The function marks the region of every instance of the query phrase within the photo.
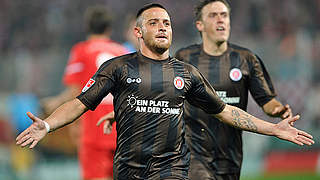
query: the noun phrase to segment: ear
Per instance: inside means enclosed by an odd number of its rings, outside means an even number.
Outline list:
[[[196,21],[196,27],[198,30],[198,31],[202,32],[204,28],[204,26],[202,22],[203,21]]]
[[[136,26],[135,28],[134,26],[134,33],[137,38],[142,38],[142,32],[141,28]]]

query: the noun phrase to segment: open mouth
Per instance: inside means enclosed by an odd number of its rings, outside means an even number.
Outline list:
[[[218,31],[225,31],[225,28],[222,26],[220,26],[215,29]]]
[[[156,38],[159,39],[165,39],[165,40],[169,38],[165,35],[157,35]]]

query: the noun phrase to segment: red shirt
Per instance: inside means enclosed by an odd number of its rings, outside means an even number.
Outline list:
[[[72,50],[71,50],[68,64],[65,70],[63,81],[65,85],[78,85],[81,90],[90,78],[94,75],[100,65],[104,62],[114,57],[126,54],[127,50],[119,44],[108,39],[103,39],[90,39],[86,41],[80,42],[73,46]],[[81,124],[81,143],[93,145],[100,147],[116,148],[116,135],[115,122],[113,125],[113,129],[111,135],[103,135],[103,125],[96,126],[97,121],[104,115],[112,111],[113,111],[113,98],[110,93],[100,104],[95,111],[89,111],[85,113],[82,117]]]

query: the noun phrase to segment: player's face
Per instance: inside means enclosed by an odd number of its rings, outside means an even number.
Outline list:
[[[202,20],[198,21],[197,22],[197,26],[198,30],[202,32],[202,37],[204,38],[208,38],[216,43],[226,42],[228,40],[230,32],[230,16],[229,11],[226,5],[221,2],[212,2],[214,3],[207,4],[202,10]]]
[[[172,31],[170,18],[168,14],[164,9],[160,8],[153,8],[146,10],[142,15],[143,19],[142,22],[141,35],[145,45],[150,49],[162,54],[164,52],[169,49],[170,46],[172,41]]]

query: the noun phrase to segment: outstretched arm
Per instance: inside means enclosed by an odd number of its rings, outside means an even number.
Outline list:
[[[48,133],[46,127],[45,123],[49,123],[48,124],[50,128],[50,131],[52,131],[62,127],[70,123],[71,123],[78,118],[85,112],[87,111],[87,107],[79,100],[78,99],[74,99],[72,100],[67,102],[56,109],[49,117],[44,120],[42,120],[31,113],[29,111],[27,114],[29,118],[34,122],[16,138],[16,142],[17,144],[22,146],[23,147],[30,144],[30,148],[32,148]]]
[[[219,119],[225,123],[226,123],[243,130],[254,132],[267,135],[275,136],[281,139],[285,140],[290,141],[299,145],[305,144],[310,145],[314,144],[313,137],[309,134],[303,131],[297,129],[291,126],[290,124],[299,119],[299,115],[285,119],[277,124],[273,124],[266,121],[261,120],[236,107],[229,105],[227,105],[221,113],[214,115]]]

